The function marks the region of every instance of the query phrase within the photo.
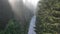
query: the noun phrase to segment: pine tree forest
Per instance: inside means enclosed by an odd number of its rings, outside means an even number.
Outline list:
[[[37,19],[36,23],[36,27],[34,28],[37,30],[35,30],[37,34],[60,34],[60,0],[40,0],[38,4],[38,9],[37,16],[36,21]]]

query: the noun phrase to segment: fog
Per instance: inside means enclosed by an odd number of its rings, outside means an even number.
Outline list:
[[[39,0],[9,0],[10,4],[12,5],[12,7],[15,7],[16,8],[16,4],[19,4],[20,5],[20,4],[23,4],[24,6],[27,6],[27,8],[29,8],[30,9],[33,10],[33,9],[35,10],[37,6],[37,4]],[[21,3],[19,4],[19,3]]]
[[[9,0],[9,2],[13,10],[14,14],[14,16],[16,20],[21,22],[21,28],[24,29],[22,28],[27,28],[28,25],[29,27],[29,24],[32,22],[30,22],[32,17],[33,17],[36,11],[38,0]],[[36,19],[36,18],[35,17],[35,19]],[[33,18],[33,20],[34,20],[34,19]],[[23,32],[23,34],[24,34],[24,33]],[[26,27],[25,27],[25,26],[26,26]]]
[[[23,28],[27,28],[27,26],[29,26],[31,18],[34,16],[36,10],[35,10],[37,6],[37,2],[33,0],[0,0],[0,6],[1,8],[0,8],[0,22],[1,22],[1,26],[0,27],[1,29],[4,29],[5,26],[6,26],[6,24],[8,24],[8,22],[10,19],[14,18],[16,21],[20,22],[20,25],[21,25],[21,29],[25,30]],[[26,26],[26,27],[25,27]],[[26,29],[25,29],[26,30]]]
[[[32,17],[35,12],[37,5],[38,0],[9,0],[9,2],[14,12],[15,16],[15,17],[17,20],[21,20],[23,22],[25,20],[30,19],[31,15]]]

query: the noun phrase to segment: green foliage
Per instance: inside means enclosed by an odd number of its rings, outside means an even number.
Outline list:
[[[4,31],[0,32],[0,34],[21,34],[20,27],[20,23],[12,19],[13,20],[10,20],[7,26]]]
[[[38,5],[39,7],[37,17],[36,26],[35,29],[37,30],[35,30],[37,34],[59,34],[60,30],[60,0],[42,0],[40,1],[39,1]]]

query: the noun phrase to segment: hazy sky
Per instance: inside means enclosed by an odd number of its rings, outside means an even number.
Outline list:
[[[37,4],[39,0],[23,0],[23,1],[25,5],[26,6],[30,9],[33,10],[35,10],[37,6]],[[16,3],[21,1],[19,0],[9,0],[9,1],[13,8],[15,8]]]
[[[39,0],[23,0],[24,4],[26,1],[28,2],[35,6],[36,6]]]
[[[26,1],[30,3],[35,6],[36,6],[36,5],[39,0],[23,0],[24,3],[26,3]],[[20,0],[10,0],[8,1],[14,4],[14,2],[18,1]]]

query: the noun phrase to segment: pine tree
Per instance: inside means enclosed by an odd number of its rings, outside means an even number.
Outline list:
[[[60,0],[40,0],[38,4],[38,9],[37,16],[36,20],[37,19],[36,23],[36,27],[34,28],[37,30],[35,30],[37,34],[60,34],[59,31],[60,33]]]
[[[21,31],[20,24],[20,23],[15,20],[11,19],[13,20],[10,20],[7,26],[4,31],[0,32],[0,34],[21,34],[21,33],[20,29]]]

